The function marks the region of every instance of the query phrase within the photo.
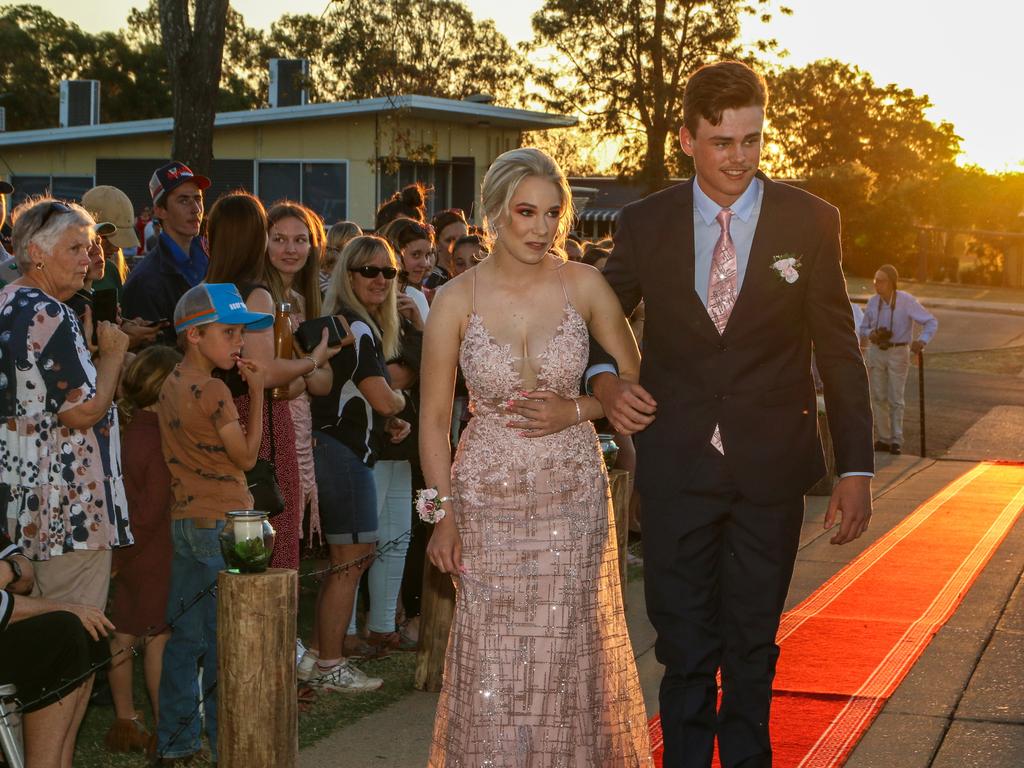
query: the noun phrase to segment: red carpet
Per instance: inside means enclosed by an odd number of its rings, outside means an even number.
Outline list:
[[[776,768],[822,768],[842,765],[859,739],[938,630],[947,621],[1020,514],[1024,500],[1024,465],[981,463],[936,494],[782,618],[778,637],[782,650],[774,687],[771,729]],[[656,765],[661,765],[662,741],[660,720],[656,715],[649,723]]]

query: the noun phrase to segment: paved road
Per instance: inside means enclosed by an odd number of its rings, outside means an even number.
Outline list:
[[[1024,317],[966,311],[940,309],[935,311],[940,330],[926,352],[925,383],[927,455],[941,458],[965,432],[994,407],[1002,405],[1024,406],[1024,377],[954,370],[928,369],[927,354],[988,349],[1024,345]],[[907,382],[906,395],[907,406],[904,423],[904,450],[918,455],[920,448],[918,369],[912,366]],[[974,457],[978,459],[1001,457],[994,455]]]
[[[962,435],[992,408],[1001,405],[1024,406],[1024,378],[1010,375],[1000,375],[949,370],[928,370],[926,360],[925,385],[927,455],[941,458]],[[904,446],[908,453],[919,454],[919,423],[918,370],[913,367],[907,381],[906,398],[907,407],[904,422]],[[980,460],[1002,458],[996,455],[972,457]]]
[[[931,353],[968,351],[1024,345],[1024,317],[942,309],[938,309],[933,312],[939,322],[939,329],[935,338],[928,348]]]

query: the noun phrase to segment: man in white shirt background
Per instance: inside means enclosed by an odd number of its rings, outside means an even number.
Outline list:
[[[904,393],[911,355],[920,352],[934,336],[938,326],[938,320],[910,294],[898,289],[898,273],[895,267],[883,264],[874,275],[875,295],[869,299],[858,329],[863,344],[867,343],[866,356],[876,437],[875,450],[900,455],[903,438]],[[913,338],[915,323],[923,327],[917,339]]]

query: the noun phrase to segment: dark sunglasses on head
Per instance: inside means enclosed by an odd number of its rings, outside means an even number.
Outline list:
[[[358,273],[363,277],[369,279],[374,279],[379,275],[383,276],[386,280],[391,280],[395,278],[398,272],[396,268],[392,267],[381,267],[369,265],[356,268],[350,268],[348,271]]]
[[[42,219],[38,229],[40,230],[44,229],[55,214],[70,213],[72,209],[63,203],[56,201],[51,201]]]

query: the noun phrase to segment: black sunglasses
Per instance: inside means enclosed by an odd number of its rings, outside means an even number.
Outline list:
[[[56,214],[61,213],[70,213],[72,209],[63,203],[55,201],[51,201],[43,217],[37,231],[43,230],[47,225],[52,217]]]
[[[395,278],[398,272],[397,268],[391,267],[381,267],[368,265],[356,268],[349,268],[349,272],[354,272],[359,274],[363,277],[369,279],[374,279],[379,275],[383,276],[386,280],[391,280]]]

